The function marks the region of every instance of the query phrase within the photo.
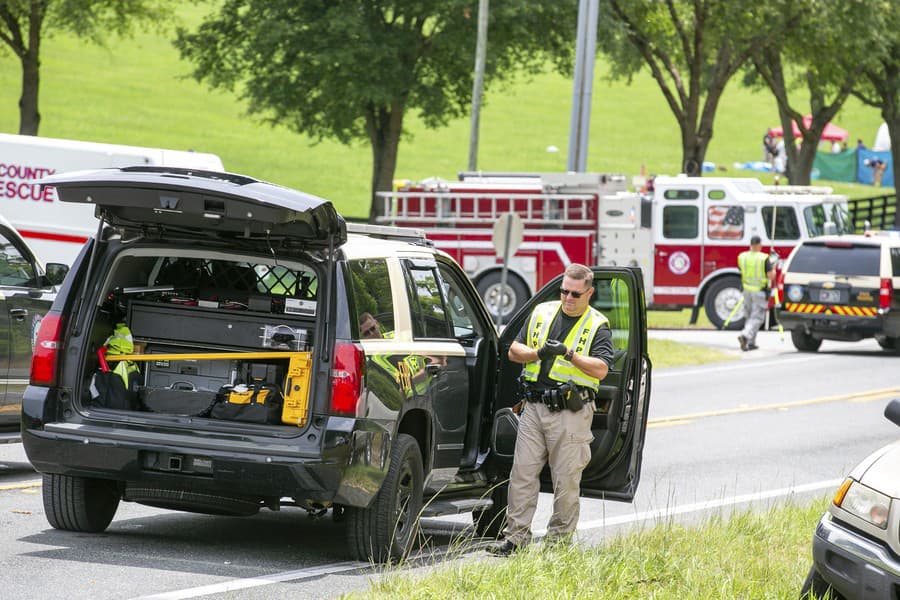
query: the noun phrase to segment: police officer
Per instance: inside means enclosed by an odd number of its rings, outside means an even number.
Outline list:
[[[593,272],[585,265],[571,264],[565,271],[560,292],[561,300],[539,304],[509,349],[510,361],[524,364],[526,402],[521,415],[508,492],[508,506],[504,538],[488,549],[493,554],[506,556],[529,542],[531,537],[531,526],[540,488],[540,474],[547,461],[551,469],[554,493],[553,513],[548,525],[547,539],[565,537],[574,532],[579,518],[579,491],[581,475],[590,458],[591,427],[595,393],[613,361],[612,337],[607,318],[589,305],[593,292]]]
[[[769,256],[761,251],[761,239],[757,234],[751,237],[750,250],[741,253],[738,257],[738,264],[741,274],[745,320],[744,328],[738,338],[741,349],[745,351],[757,349],[755,341],[757,333],[763,324],[768,303],[767,289],[774,280],[775,273],[773,264]]]

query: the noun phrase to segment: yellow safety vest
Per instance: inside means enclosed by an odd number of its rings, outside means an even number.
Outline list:
[[[582,355],[588,354],[597,330],[608,323],[607,317],[595,309],[589,307],[570,330],[563,343],[569,348]],[[544,345],[548,338],[550,326],[562,306],[560,301],[539,304],[534,310],[530,318],[528,332],[528,346],[537,349]],[[570,381],[577,385],[597,390],[600,384],[600,380],[583,372],[561,356],[556,356],[548,375],[550,379],[563,383]],[[525,364],[524,376],[527,381],[536,382],[540,372],[541,360]]]
[[[107,354],[114,355],[132,354],[134,350],[133,337],[129,328],[123,323],[118,323],[115,327],[113,334],[106,339]],[[130,373],[139,372],[137,364],[132,361],[118,361],[117,365],[111,370],[121,377],[127,390],[129,386]]]
[[[741,253],[738,257],[738,264],[741,274],[742,286],[745,291],[759,291],[763,290],[767,287],[768,279],[766,271],[766,262],[769,256],[764,253],[747,250]]]

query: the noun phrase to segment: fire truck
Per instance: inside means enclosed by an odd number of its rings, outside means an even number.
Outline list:
[[[452,255],[464,268],[496,318],[513,314],[533,293],[573,262],[589,265],[640,267],[643,271],[648,308],[676,310],[692,307],[691,323],[696,322],[701,307],[715,327],[737,329],[743,326],[743,311],[734,310],[742,295],[736,256],[748,248],[751,236],[760,235],[765,250],[779,260],[801,241],[827,233],[851,232],[847,198],[821,186],[765,186],[752,178],[657,176],[643,191],[628,191],[625,175],[593,173],[500,173],[462,172],[457,182],[434,178],[419,182],[399,181],[392,192],[379,193],[378,223],[421,228],[437,247]],[[493,225],[506,213],[518,214],[524,227],[522,244],[507,262],[506,283],[502,285],[503,260],[493,243]]]

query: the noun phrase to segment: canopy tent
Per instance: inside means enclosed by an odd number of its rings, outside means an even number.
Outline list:
[[[847,139],[849,135],[847,131],[831,123],[827,123],[822,133],[821,140],[834,141],[843,141]],[[780,125],[779,127],[770,128],[769,132],[774,137],[783,137],[783,129]],[[792,129],[794,137],[799,138],[801,133],[795,121],[792,121]],[[809,128],[812,118],[810,114],[803,117],[803,123],[805,128]]]

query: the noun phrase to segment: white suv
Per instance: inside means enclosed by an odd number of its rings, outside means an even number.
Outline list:
[[[786,261],[778,282],[780,304],[777,309],[778,321],[791,332],[792,340],[797,350],[812,352],[818,350],[823,339],[851,341],[874,337],[884,349],[900,352],[900,232],[869,232],[861,235],[825,236],[806,241],[794,248]]]
[[[900,440],[877,450],[854,468],[837,491],[829,508],[816,527],[813,543],[813,563],[801,592],[801,598],[808,598],[811,594],[824,599],[830,591],[832,599],[857,598],[894,600],[900,589],[900,513]],[[894,399],[886,408],[885,416],[900,426],[900,400]]]

